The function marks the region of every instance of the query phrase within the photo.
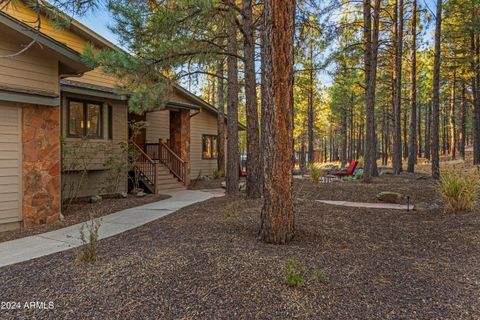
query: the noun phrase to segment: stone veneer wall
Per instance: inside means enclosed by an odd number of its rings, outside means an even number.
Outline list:
[[[22,128],[23,154],[23,212],[24,226],[27,227],[32,225],[49,223],[58,219],[61,211],[61,188],[60,165],[61,152],[60,137],[60,107],[54,107],[35,105],[23,105],[23,124]]]

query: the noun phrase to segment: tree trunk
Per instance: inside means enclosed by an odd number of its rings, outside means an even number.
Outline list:
[[[393,156],[393,170],[395,174],[399,174],[402,170],[402,148],[401,125],[401,108],[402,86],[402,67],[403,45],[403,24],[404,18],[403,11],[403,0],[395,0],[395,16],[397,21],[395,31],[395,79],[394,112],[394,133]]]
[[[349,155],[348,160],[351,161],[354,159],[354,148],[355,150],[354,141],[354,96],[353,91],[351,95],[350,114],[350,123],[349,130],[350,128],[349,135]]]
[[[416,144],[417,136],[417,121],[416,117],[417,113],[417,61],[416,36],[417,30],[416,26],[417,22],[417,0],[412,0],[412,14],[411,31],[412,35],[411,54],[411,69],[410,92],[410,109],[409,130],[408,153],[408,160],[407,171],[413,173],[417,157],[417,148]],[[419,137],[420,135],[420,129],[419,131]],[[420,121],[419,117],[418,121]]]
[[[309,64],[310,68],[309,73],[309,81],[308,104],[308,151],[309,163],[313,163],[314,141],[314,135],[313,131],[314,125],[314,111],[313,104],[314,90],[313,57],[313,45],[311,42],[309,50]]]
[[[432,125],[432,150],[431,154],[432,160],[432,177],[436,179],[440,179],[439,152],[439,111],[440,103],[439,99],[440,89],[440,77],[441,55],[441,37],[442,15],[442,0],[437,0],[437,12],[436,16],[435,39],[434,64],[433,79],[432,108],[432,117],[431,121]]]
[[[218,105],[217,126],[218,144],[217,151],[218,149],[217,164],[217,170],[224,174],[225,174],[225,122],[224,103],[225,105],[224,96],[224,83],[223,79],[224,75],[224,69],[223,71],[224,63],[222,58],[217,64],[217,68],[216,72],[217,76],[217,93]]]
[[[466,142],[465,138],[466,136],[466,119],[467,115],[466,102],[466,87],[465,82],[466,81],[462,80],[461,99],[461,105],[459,121],[460,121],[459,126],[460,127],[459,134],[459,152],[462,159],[463,160],[465,160],[465,148]]]
[[[341,155],[340,153],[341,166],[342,168],[346,167],[347,157],[347,117],[346,108],[344,105],[341,110],[341,122],[340,126],[341,138]]]
[[[478,52],[480,49],[480,42],[476,41],[476,37],[473,31],[471,33],[471,68],[474,75],[472,78],[472,128],[473,136],[472,134],[473,142],[473,164],[480,164],[480,104],[479,89],[480,81],[479,77],[480,73],[480,68],[479,63],[480,55]]]
[[[429,104],[427,107],[426,117],[425,124],[425,157],[427,160],[431,160],[431,128],[432,110],[432,106]]]
[[[228,119],[227,124],[227,161],[226,184],[226,193],[230,195],[238,192],[239,176],[238,172],[239,158],[238,129],[238,69],[237,58],[233,55],[237,55],[236,25],[232,22],[228,28],[228,49],[229,54],[227,57],[227,75],[228,81],[227,98],[228,104],[227,115]]]
[[[264,166],[264,200],[261,215],[261,224],[259,232],[259,238],[268,243],[284,244],[290,241],[294,236],[295,229],[294,224],[294,219],[292,185],[293,180],[292,173],[292,142],[293,78],[293,46],[295,22],[295,0],[266,0],[264,6],[264,49],[265,71],[269,76],[265,78],[266,101],[265,102],[269,112],[265,112],[266,118],[264,123],[265,128],[264,163],[269,164]]]
[[[371,0],[363,0],[364,29],[364,35],[365,49],[364,59],[365,69],[365,91],[366,121],[365,157],[364,181],[369,183],[376,172],[376,158],[375,125],[375,101],[376,81],[377,71],[378,49],[379,23],[379,15],[381,0],[375,0],[373,19],[372,18],[371,5]],[[373,29],[372,26],[372,21],[373,20]]]
[[[253,20],[252,5],[252,0],[243,0],[243,14],[244,18],[243,22],[244,34],[244,56],[245,78],[245,96],[247,128],[247,170],[246,193],[248,198],[257,198],[261,197],[262,187],[261,183],[262,169],[260,166],[260,152],[259,129],[258,108],[256,90],[255,59],[255,39],[254,35],[255,29]]]
[[[417,156],[415,160],[415,163],[417,163],[418,156],[419,157],[421,157],[423,153],[423,151],[422,146],[423,148],[422,129],[421,125],[422,121],[422,108],[423,107],[419,106],[417,107],[418,111],[417,124],[417,132],[416,130],[417,136]]]
[[[455,160],[456,158],[456,123],[455,119],[456,91],[456,71],[454,68],[454,71],[453,78],[451,83],[450,108],[450,118],[449,116],[450,122],[450,156],[451,160]]]

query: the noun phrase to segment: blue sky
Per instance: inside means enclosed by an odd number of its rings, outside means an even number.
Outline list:
[[[112,18],[107,9],[103,4],[97,9],[89,12],[84,16],[74,18],[79,21],[94,31],[107,39],[115,44],[118,44],[117,37],[107,28],[111,24]]]

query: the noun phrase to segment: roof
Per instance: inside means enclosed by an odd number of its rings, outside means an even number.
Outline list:
[[[73,31],[88,39],[98,46],[103,48],[124,51],[124,50],[89,28],[65,13],[58,11],[62,14],[70,21],[70,25]],[[191,92],[176,83],[173,83],[173,87],[183,94],[199,104],[202,108],[211,113],[218,114],[218,109]],[[101,88],[101,87],[92,85],[85,88],[85,84],[74,81],[64,82],[67,80],[62,80],[63,85],[66,87],[70,86],[81,87],[85,89],[97,90],[101,92],[105,91],[105,87]],[[42,0],[40,1],[40,4],[44,10],[50,10],[49,6]],[[238,123],[241,130],[246,130],[245,125]],[[179,107],[177,102],[169,102],[170,105],[174,104]],[[112,91],[108,93],[114,94]],[[72,51],[77,52],[71,49],[69,49]],[[27,2],[29,0],[23,0]]]
[[[0,24],[4,25],[15,32],[21,37],[36,41],[42,48],[49,51],[60,61],[61,65],[60,69],[62,73],[82,73],[90,69],[81,61],[81,55],[72,49],[37,30],[25,23],[9,15],[4,12],[0,11]]]

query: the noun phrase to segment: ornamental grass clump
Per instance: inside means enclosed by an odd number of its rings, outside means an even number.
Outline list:
[[[447,171],[441,175],[440,179],[439,190],[441,194],[446,202],[447,206],[455,212],[469,210],[474,208],[476,203],[479,184],[479,179],[473,175],[459,172]]]
[[[311,164],[309,168],[311,180],[312,178],[313,182],[318,183],[323,176],[324,174],[325,173],[314,164]]]
[[[305,274],[306,272],[304,264],[298,263],[294,260],[288,260],[285,265],[284,268],[284,283],[290,287],[297,287],[303,285],[305,281]]]

